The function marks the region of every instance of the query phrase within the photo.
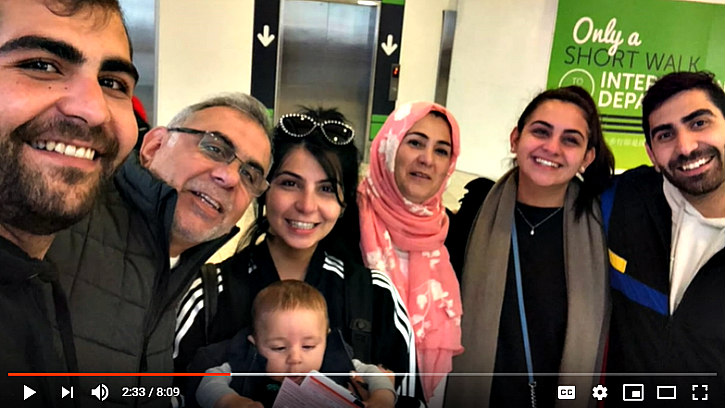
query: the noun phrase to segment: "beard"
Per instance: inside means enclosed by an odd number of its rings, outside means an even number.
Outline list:
[[[182,221],[180,221],[175,218],[172,222],[171,233],[171,237],[175,242],[187,244],[188,248],[222,237],[230,232],[231,228],[225,228],[222,224],[215,227],[201,230],[192,226],[188,226]]]
[[[694,151],[688,156],[681,155],[672,160],[662,169],[662,173],[669,182],[683,192],[692,196],[698,196],[707,194],[715,190],[725,182],[725,169],[723,165],[723,156],[714,146],[705,146]],[[694,176],[687,176],[681,175],[679,168],[686,163],[708,157],[712,157],[713,167],[707,171]]]
[[[104,183],[109,180],[114,170],[114,163],[119,151],[118,141],[108,135],[102,127],[90,127],[74,122],[66,120],[43,121],[37,118],[33,118],[12,131],[0,140],[0,223],[7,225],[34,235],[50,235],[68,227],[77,222],[90,211]],[[56,135],[66,140],[91,141],[100,154],[96,156],[101,165],[101,172],[87,172],[71,167],[41,166],[22,161],[22,152],[25,145],[43,139],[44,134]]]
[[[234,226],[235,222],[225,217],[217,222],[211,224],[207,221],[201,220],[194,210],[190,209],[187,199],[191,193],[178,193],[187,195],[184,199],[178,198],[171,229],[171,240],[175,242],[182,242],[187,244],[193,246],[219,238],[229,233]],[[206,184],[193,180],[184,184],[183,191],[204,191],[209,193],[217,188],[213,186],[201,187]],[[218,193],[213,195],[220,203],[227,212],[235,208],[234,201],[230,198],[228,193]]]

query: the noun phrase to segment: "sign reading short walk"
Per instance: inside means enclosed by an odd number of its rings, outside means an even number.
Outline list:
[[[617,169],[625,169],[649,163],[644,147],[644,138],[641,127],[641,101],[646,89],[661,76],[674,71],[694,71],[705,70],[713,72],[722,87],[725,76],[725,5],[710,4],[684,1],[656,0],[559,0],[557,18],[548,77],[547,88],[571,85],[580,85],[591,93],[602,115],[602,123],[606,139],[615,156]]]

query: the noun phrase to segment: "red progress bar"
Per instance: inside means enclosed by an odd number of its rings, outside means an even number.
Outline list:
[[[159,377],[163,376],[166,377],[170,376],[177,377],[204,376],[231,376],[231,373],[8,373],[8,377],[39,377],[43,376],[58,377],[62,376],[67,377],[89,377],[93,376],[116,377]]]

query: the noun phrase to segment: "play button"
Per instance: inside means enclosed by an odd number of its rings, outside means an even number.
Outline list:
[[[36,391],[29,387],[25,385],[24,384],[23,392],[23,396],[24,394],[23,400],[27,400],[27,399],[37,393],[36,392]]]

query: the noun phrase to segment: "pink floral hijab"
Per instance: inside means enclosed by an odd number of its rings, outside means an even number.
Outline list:
[[[459,285],[444,243],[448,230],[449,222],[442,200],[447,181],[453,172],[460,149],[458,123],[446,108],[431,102],[416,102],[400,106],[388,118],[372,143],[368,173],[358,188],[358,203],[360,210],[361,245],[364,261],[369,268],[382,271],[390,277],[404,301],[414,330],[419,371],[426,373],[443,373],[439,376],[422,376],[425,399],[430,399],[443,374],[452,371],[452,356],[462,353],[460,320],[462,312]],[[447,175],[438,192],[424,203],[415,204],[403,197],[395,181],[394,174],[395,159],[400,143],[411,127],[433,110],[444,114],[451,128],[452,155]],[[408,274],[400,269],[400,261],[396,250],[408,253]]]

